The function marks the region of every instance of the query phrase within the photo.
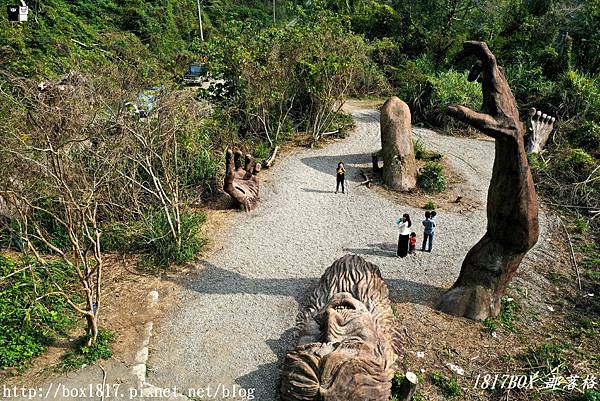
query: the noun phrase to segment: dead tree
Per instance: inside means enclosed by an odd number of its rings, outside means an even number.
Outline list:
[[[516,102],[507,82],[502,68],[498,65],[495,57],[484,42],[468,41],[463,44],[462,56],[475,56],[477,60],[469,75],[470,80],[481,78],[483,97],[483,112],[477,112],[460,105],[449,106],[448,114],[474,127],[485,134],[495,139],[495,158],[487,202],[487,232],[468,253],[463,263],[459,277],[451,289],[443,296],[438,305],[438,309],[449,314],[481,320],[498,314],[500,310],[500,300],[524,256],[537,242],[539,233],[537,197],[524,146],[525,129],[519,118]]]

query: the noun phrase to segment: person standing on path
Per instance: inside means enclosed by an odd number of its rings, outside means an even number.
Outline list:
[[[402,217],[397,219],[396,223],[399,227],[399,235],[397,251],[397,257],[403,257],[407,256],[408,252],[409,244],[409,239],[411,232],[409,229],[412,225],[411,220],[409,214],[404,214]]]
[[[428,244],[427,252],[431,252],[432,248],[432,244],[434,237],[435,230],[436,224],[435,220],[433,220],[430,211],[425,211],[425,219],[422,223],[424,227],[424,234],[422,246],[422,251],[426,251],[426,247]]]
[[[345,189],[344,185],[345,181],[345,174],[346,172],[345,167],[343,162],[339,162],[336,171],[336,189],[335,193],[338,193],[340,184],[341,184],[342,189],[342,193],[345,193]]]

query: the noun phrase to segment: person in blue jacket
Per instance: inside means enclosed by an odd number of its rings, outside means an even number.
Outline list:
[[[422,245],[422,251],[426,251],[427,246],[427,252],[431,252],[432,248],[432,245],[435,233],[436,223],[434,219],[433,220],[430,211],[426,211],[425,215],[425,219],[422,223],[424,227],[424,234]]]

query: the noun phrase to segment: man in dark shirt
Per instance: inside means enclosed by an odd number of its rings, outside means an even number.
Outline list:
[[[425,214],[425,219],[422,223],[424,227],[424,234],[422,246],[422,251],[426,251],[426,247],[428,244],[427,252],[431,252],[432,248],[432,244],[434,237],[436,224],[434,220],[432,220],[431,213],[427,210]]]

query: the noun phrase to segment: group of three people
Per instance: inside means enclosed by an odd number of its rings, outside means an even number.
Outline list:
[[[410,230],[412,222],[409,214],[403,214],[403,216],[397,219],[396,222],[400,230],[398,242],[397,253],[397,257],[404,257],[415,252],[417,237],[415,232]],[[426,211],[425,216],[425,220],[421,221],[424,227],[422,246],[422,251],[431,252],[436,225],[436,211]]]
[[[402,217],[397,219],[396,223],[398,224],[400,231],[397,252],[397,256],[404,257],[409,253],[415,253],[417,237],[415,232],[411,232],[410,228],[412,224],[409,214],[404,214]],[[427,211],[425,214],[425,219],[422,223],[424,227],[423,235],[422,250],[425,251],[431,252],[436,223],[436,211]],[[339,162],[336,169],[336,194],[339,190],[340,185],[342,189],[342,193],[345,193],[345,186],[344,188],[346,170],[343,162]]]

